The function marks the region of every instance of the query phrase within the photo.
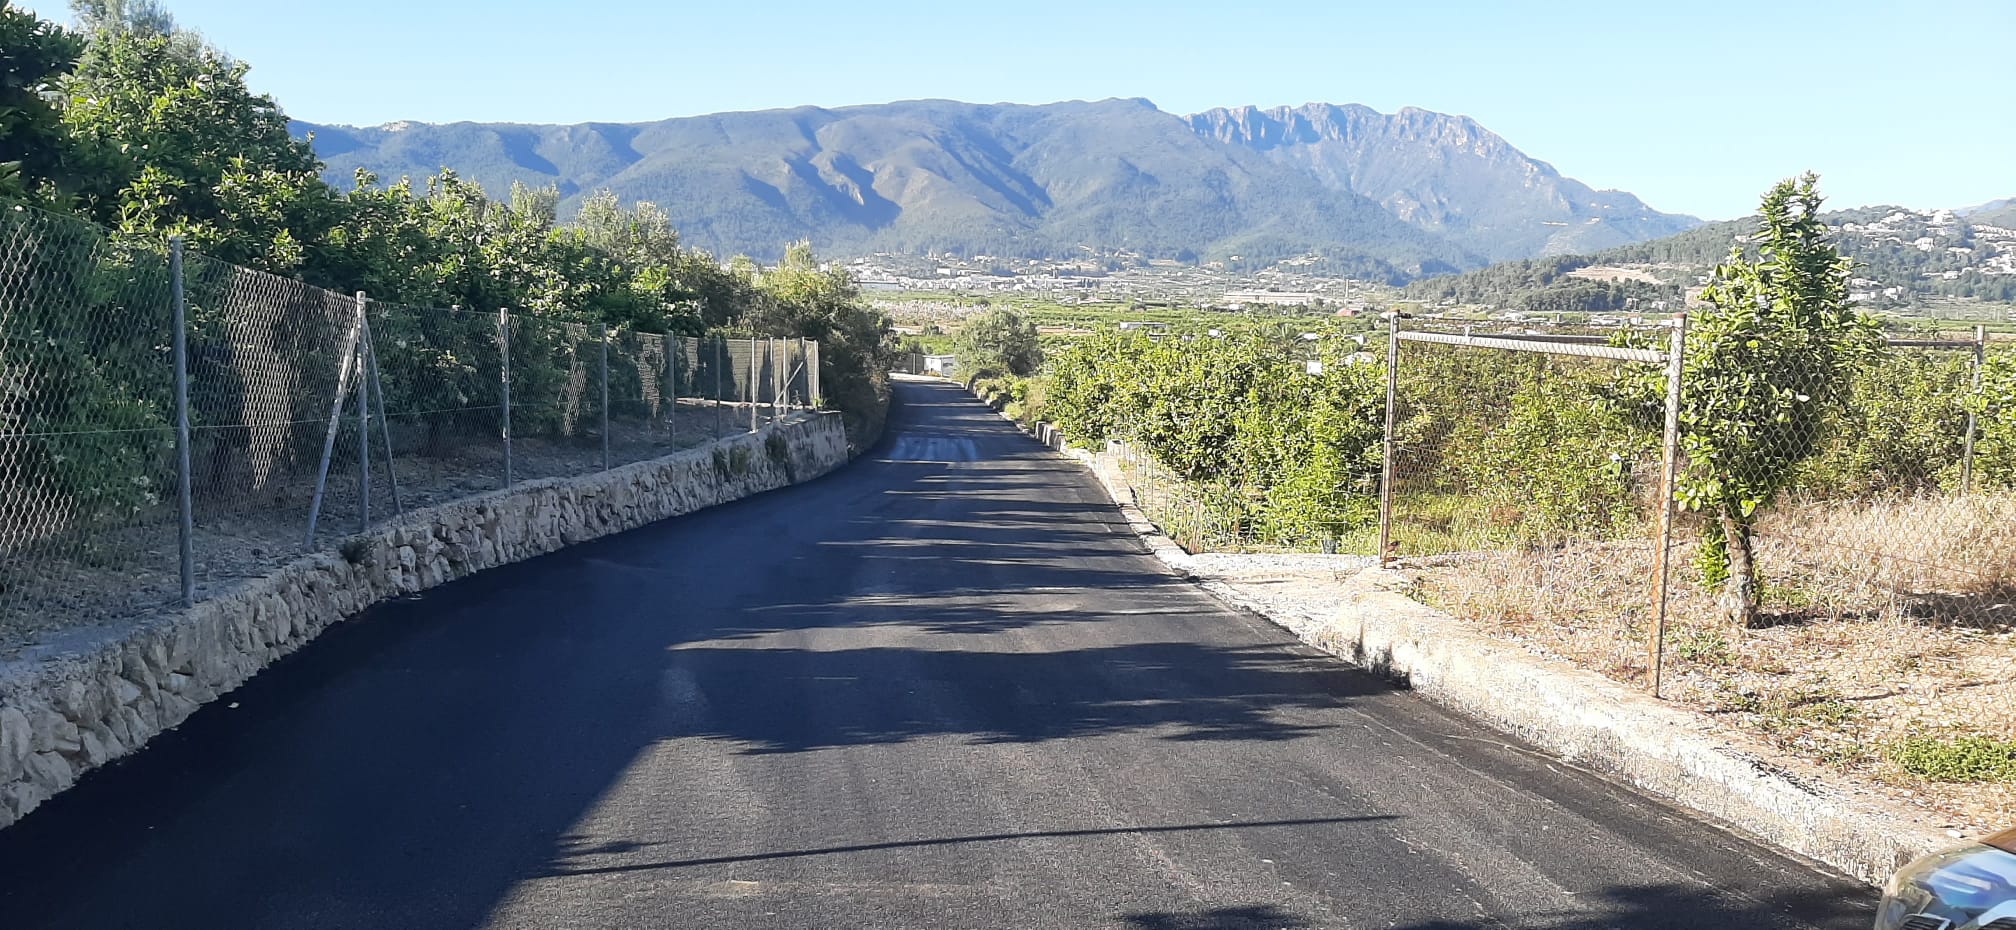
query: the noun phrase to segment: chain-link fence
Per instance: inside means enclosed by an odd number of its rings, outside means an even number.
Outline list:
[[[1377,486],[1368,481],[1334,485],[1261,488],[1234,482],[1196,482],[1183,479],[1132,442],[1113,440],[1106,445],[1111,479],[1158,529],[1190,553],[1316,553],[1373,557],[1377,552]]]
[[[661,335],[521,314],[404,306],[335,293],[181,251],[127,243],[75,219],[16,209],[0,213],[0,655],[76,625],[113,624],[204,596],[405,510],[495,490],[519,481],[582,475],[655,457],[755,428],[820,402],[817,345],[802,339]]]
[[[1386,552],[1394,557],[1465,555],[1494,550],[1557,548],[1575,541],[1649,546],[1659,505],[1662,410],[1617,397],[1617,386],[1625,379],[1659,373],[1668,360],[1666,352],[1569,341],[1403,331],[1392,355],[1393,420],[1389,431]]]
[[[178,591],[177,453],[173,346],[173,276],[165,255],[107,239],[88,225],[55,221],[31,211],[0,209],[0,502],[0,615],[15,627],[48,628],[53,620],[169,603]]]
[[[1756,492],[1759,506],[1749,514],[1701,501],[1676,542],[1672,608],[1678,624],[1667,648],[1678,655],[1678,696],[1740,715],[1825,760],[1851,765],[1886,760],[1916,775],[1964,781],[2016,781],[2016,746],[2004,741],[1999,764],[1994,745],[1968,742],[2016,737],[2016,477],[1996,455],[2009,432],[2007,419],[1980,417],[1986,342],[1894,340],[1835,369],[1822,365],[1785,368],[1771,379],[1799,402],[1767,426],[1731,439],[1704,429],[1717,442],[1690,462],[1683,494],[1718,477]],[[1742,622],[1738,590],[1747,584],[1755,612]],[[2016,796],[2004,791],[2000,803],[2005,816],[2016,815]]]
[[[1913,775],[1954,816],[1995,819],[2016,811],[2008,759],[2016,722],[2016,472],[2002,451],[2016,432],[2015,390],[1991,404],[1999,368],[1980,333],[1972,340],[1871,339],[1766,362],[1742,356],[1755,345],[1728,347],[1691,337],[1680,360],[1592,345],[1593,359],[1510,339],[1489,350],[1459,336],[1401,331],[1397,344],[1390,460],[1390,557],[1417,569],[1427,598],[1500,636],[1739,722],[1795,755],[1892,779]],[[1673,491],[1663,492],[1662,398],[1673,411]]]
[[[2010,494],[2013,476],[2000,460],[1980,461],[1981,426],[1970,402],[1978,387],[1986,343],[1897,340],[1859,364],[1832,390],[1811,376],[1792,379],[1793,389],[1808,397],[1838,392],[1840,401],[1810,420],[1809,430],[1790,430],[1748,463],[1750,472],[1782,466],[1788,474],[1776,501],[1754,520],[1752,554],[1766,583],[1759,590],[1763,621],[1800,616],[1865,616],[1893,621],[1994,628],[2016,626],[2016,495]],[[2001,440],[1999,423],[1991,423],[1990,446]]]
[[[1610,347],[1601,337],[1539,339],[1401,330],[1388,347],[1389,405],[1381,537],[1385,558],[1419,566],[1448,566],[1441,594],[1463,610],[1509,616],[1537,616],[1593,593],[1577,586],[1593,566],[1633,565],[1636,585],[1601,592],[1601,602],[1555,630],[1547,646],[1618,676],[1639,681],[1658,660],[1648,631],[1662,622],[1656,560],[1667,498],[1664,400],[1670,387],[1671,349]]]
[[[1912,793],[1963,823],[2016,818],[2016,347],[1973,338],[1884,338],[1859,320],[1834,333],[1745,329],[1741,321],[1715,317],[1691,334],[1683,323],[1604,333],[1437,331],[1393,318],[1393,329],[1357,352],[1334,338],[1309,366],[1277,364],[1223,392],[1183,353],[1147,341],[1100,346],[1098,358],[1128,379],[1116,385],[1088,366],[1062,368],[1051,387],[1064,428],[1101,444],[1094,466],[1120,495],[1191,552],[1318,551],[1368,555],[1409,570],[1424,598],[1488,633],[1739,723],[1796,757],[1857,771]],[[1215,469],[1178,469],[1150,452],[1160,449],[1274,478],[1266,488],[1244,488]],[[1377,368],[1384,404],[1366,403],[1367,378],[1337,378],[1335,364]],[[1275,344],[1261,354],[1225,354],[1254,373],[1268,358],[1311,350]],[[1367,455],[1379,464],[1366,484],[1358,465]],[[1254,571],[1288,570],[1264,558]]]

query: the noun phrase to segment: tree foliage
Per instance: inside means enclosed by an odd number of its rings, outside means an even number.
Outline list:
[[[1036,325],[1013,310],[1004,307],[992,309],[969,320],[958,331],[955,350],[969,371],[1002,371],[1021,378],[1031,375],[1042,365],[1043,357]]]
[[[80,192],[84,214],[97,221],[151,242],[182,234],[193,248],[220,259],[285,275],[312,273],[309,250],[336,221],[340,204],[319,176],[320,164],[307,143],[290,137],[285,116],[271,98],[251,93],[243,81],[248,68],[205,47],[179,42],[172,36],[127,29],[95,31],[71,79],[64,86],[63,121],[92,170],[93,181]]]
[[[891,361],[890,338],[893,330],[887,317],[861,301],[858,286],[843,269],[820,267],[808,242],[802,241],[790,245],[782,262],[770,270],[756,270],[751,262],[729,268],[731,273],[754,281],[756,290],[740,323],[760,333],[819,340],[822,390],[837,407],[847,414],[853,433],[865,438],[879,435],[889,393],[886,372]]]
[[[1713,523],[1703,562],[1704,575],[1722,578],[1723,608],[1732,619],[1748,624],[1756,618],[1758,583],[1751,548],[1755,519],[1797,477],[1799,466],[1824,447],[1830,413],[1850,397],[1853,367],[1879,350],[1881,333],[1873,322],[1855,313],[1847,298],[1852,262],[1840,255],[1819,215],[1822,201],[1814,174],[1777,183],[1762,199],[1754,256],[1740,243],[1717,268],[1702,298],[1707,308],[1696,315],[1685,351],[1680,426],[1684,462],[1676,493],[1681,506],[1706,514]]]
[[[1800,497],[1907,495],[1957,489],[1971,386],[1971,360],[1966,353],[1948,351],[1894,350],[1859,364],[1851,376],[1847,397],[1829,413],[1823,447],[1800,467],[1788,491]]]
[[[247,65],[220,53],[150,0],[76,0],[82,30],[76,34],[0,4],[0,198],[71,214],[115,230],[109,242],[95,230],[29,216],[21,221],[58,234],[24,237],[15,289],[49,296],[5,317],[12,368],[30,373],[0,391],[0,418],[26,408],[47,421],[39,469],[83,518],[146,506],[157,496],[145,464],[163,461],[155,427],[167,422],[160,290],[166,287],[164,251],[169,236],[183,236],[201,268],[209,258],[426,312],[390,315],[374,336],[410,370],[393,387],[392,404],[488,404],[498,381],[496,313],[533,321],[512,345],[513,378],[531,392],[565,375],[574,345],[568,329],[541,322],[604,323],[646,333],[696,334],[721,329],[821,339],[827,391],[856,431],[877,427],[887,392],[880,370],[886,328],[842,275],[819,272],[807,253],[771,274],[751,266],[725,267],[704,253],[684,249],[660,208],[593,195],[572,223],[559,222],[554,190],[526,189],[498,199],[452,171],[386,184],[362,172],[348,192],[330,186],[308,141],[294,137],[277,102],[246,87]],[[192,359],[228,371],[230,352],[212,285],[193,273],[189,285]],[[202,442],[246,442],[243,432],[207,431]],[[211,378],[210,390],[245,391],[229,378]],[[239,398],[212,398],[214,410],[240,409]],[[481,424],[443,421],[440,429],[480,429]],[[566,425],[525,421],[526,433]],[[316,415],[287,409],[287,419]]]
[[[1981,372],[1981,391],[1969,399],[1970,408],[1976,414],[1979,433],[1976,445],[1976,471],[1986,483],[2004,487],[2016,487],[2016,352],[2004,351],[1988,355]]]
[[[46,201],[74,189],[78,178],[71,163],[73,149],[58,110],[50,100],[59,81],[74,67],[83,49],[83,38],[0,1],[0,196]]]
[[[1262,538],[1303,541],[1335,540],[1376,520],[1376,478],[1379,470],[1384,394],[1380,366],[1347,361],[1351,343],[1329,343],[1311,359],[1301,341],[1253,333],[1214,338],[1156,340],[1137,333],[1104,333],[1075,342],[1048,361],[1042,413],[1081,446],[1122,439],[1156,459],[1180,477],[1207,490],[1220,521],[1245,526]],[[1310,361],[1321,363],[1312,375]]]

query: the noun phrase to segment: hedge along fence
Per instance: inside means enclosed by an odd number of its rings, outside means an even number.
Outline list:
[[[1384,370],[1349,340],[1313,344],[1248,335],[1220,339],[1158,340],[1136,333],[1105,333],[1078,342],[1050,359],[1042,385],[1024,396],[1041,400],[1029,412],[1055,424],[1073,444],[1096,447],[1112,439],[1142,454],[1130,460],[1147,509],[1190,545],[1216,549],[1332,549],[1369,554],[1375,551]]]
[[[1410,558],[1558,548],[1573,542],[1616,544],[1652,539],[1669,499],[1660,489],[1663,397],[1646,386],[1666,379],[1656,350],[1618,351],[1594,337],[1553,344],[1511,339],[1534,352],[1462,334],[1404,333],[1393,381],[1395,412],[1390,432],[1385,423],[1386,354],[1350,340],[1168,339],[1105,333],[1070,347],[1052,360],[1041,415],[1082,446],[1117,439],[1143,454],[1142,472],[1169,490],[1148,497],[1179,537],[1207,548],[1295,548],[1377,555],[1381,488],[1390,488],[1389,554]],[[1977,532],[1959,510],[1992,511],[1996,496],[2015,485],[2016,354],[1989,354],[1978,340],[1896,340],[1858,357],[1834,403],[1813,415],[1805,449],[1759,456],[1792,471],[1756,525],[1762,546],[1797,551],[1776,560],[1780,579],[1814,578],[1854,562],[1866,589],[1860,606],[1836,598],[1834,611],[1934,612],[1943,622],[2000,625],[2010,559],[1985,541],[1962,553],[1949,543]],[[1681,540],[1703,537],[1699,518],[1682,517]],[[1381,481],[1382,458],[1391,437],[1392,481]]]
[[[1878,785],[1896,785],[1955,825],[1983,825],[2016,816],[2006,760],[2016,758],[2016,457],[2016,348],[1973,340],[1874,339],[1856,349],[1831,394],[1782,377],[1789,403],[1819,397],[1790,448],[1765,446],[1754,459],[1788,469],[1754,522],[1752,543],[1761,583],[1758,629],[1733,628],[1724,615],[1704,543],[1720,535],[1699,512],[1676,512],[1667,574],[1657,571],[1660,457],[1659,415],[1645,382],[1660,377],[1660,365],[1483,348],[1451,332],[1440,345],[1402,339],[1394,372],[1394,428],[1384,429],[1388,345],[1381,340],[1153,339],[1132,333],[1095,336],[1052,356],[1040,410],[1031,410],[1081,447],[1122,441],[1122,470],[1151,520],[1192,550],[1330,550],[1376,557],[1380,488],[1391,486],[1391,556],[1418,570],[1419,596],[1507,639],[1641,688],[1660,667],[1662,694],[1758,734],[1793,757],[1862,774]],[[1283,500],[1310,511],[1318,533],[1299,536],[1270,520]],[[1392,436],[1394,481],[1381,484],[1381,452]],[[1305,494],[1293,484],[1314,477],[1323,493]],[[1654,599],[1656,577],[1669,579],[1664,599]],[[1685,429],[1679,465],[1689,466]]]
[[[340,536],[359,532],[404,509],[468,497],[528,479],[585,475],[750,430],[820,401],[819,346],[811,340],[654,334],[524,314],[395,305],[337,293],[195,255],[128,242],[72,218],[15,208],[0,214],[0,654],[73,625],[120,622],[204,597]]]

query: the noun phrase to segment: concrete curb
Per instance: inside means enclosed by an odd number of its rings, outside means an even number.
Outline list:
[[[1879,884],[1901,865],[1956,840],[1943,833],[1915,827],[1906,815],[1848,795],[1828,784],[1828,776],[1816,770],[1794,771],[1772,764],[1756,749],[1712,731],[1701,715],[1592,673],[1540,657],[1471,630],[1454,618],[1407,597],[1411,582],[1395,571],[1368,568],[1347,580],[1345,598],[1332,617],[1312,623],[1282,623],[1304,641],[1403,684],[1422,695],[1573,762],[1709,816],[1757,838],[1828,865],[1862,881]]]
[[[848,462],[847,440],[838,414],[798,414],[760,430],[668,456],[578,478],[543,480],[415,511],[344,542],[339,552],[314,552],[189,609],[168,612],[130,628],[82,632],[0,663],[0,829],[15,822],[85,773],[132,752],[340,621],[379,602],[586,541],[818,477]]]
[[[1228,604],[1276,623],[1312,646],[1381,675],[1431,700],[1560,757],[1705,815],[1750,836],[1877,885],[1910,860],[1958,841],[1951,834],[1917,826],[1905,812],[1845,793],[1818,769],[1793,770],[1770,763],[1760,749],[1715,733],[1699,713],[1658,700],[1596,674],[1537,656],[1472,630],[1453,617],[1409,598],[1410,580],[1386,569],[1363,569],[1346,581],[1344,599],[1329,616],[1290,614],[1264,606],[1231,584],[1197,577],[1194,559],[1148,521],[1098,455],[1065,446],[1055,429],[1040,423],[1032,436],[1089,468],[1152,554]]]

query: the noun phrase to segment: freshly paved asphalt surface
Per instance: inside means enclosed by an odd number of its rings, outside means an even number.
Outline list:
[[[1150,558],[1084,471],[1031,442],[952,387],[903,383],[892,435],[878,452],[830,477],[463,581],[344,624],[130,760],[100,772],[0,836],[0,928],[277,928],[1374,928],[1867,928],[1870,893],[1547,758],[1305,648],[1268,624],[1224,607]]]

